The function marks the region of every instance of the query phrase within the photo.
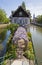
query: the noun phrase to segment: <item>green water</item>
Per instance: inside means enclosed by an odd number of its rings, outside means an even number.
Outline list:
[[[38,65],[42,65],[42,27],[34,26],[35,25],[30,25],[30,31],[32,35],[32,38],[35,50],[38,63]]]

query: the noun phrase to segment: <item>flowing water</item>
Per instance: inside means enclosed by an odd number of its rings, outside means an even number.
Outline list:
[[[37,57],[38,65],[42,65],[42,27],[34,26],[35,25],[30,25],[30,31],[32,35],[32,38],[35,51],[36,57]]]

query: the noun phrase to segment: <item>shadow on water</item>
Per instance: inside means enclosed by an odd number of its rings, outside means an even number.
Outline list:
[[[6,48],[7,42],[11,32],[9,29],[6,33],[6,36],[3,42],[2,41],[3,50],[0,51],[0,57],[4,56],[5,52],[6,52]]]

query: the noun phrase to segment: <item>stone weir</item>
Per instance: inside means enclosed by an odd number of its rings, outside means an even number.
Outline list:
[[[17,57],[19,58],[22,58],[24,52],[22,51],[24,50],[28,47],[25,46],[27,46],[28,40],[26,29],[23,27],[19,27],[15,33],[13,37],[13,42],[16,46],[17,44],[17,51],[16,49],[17,53]]]

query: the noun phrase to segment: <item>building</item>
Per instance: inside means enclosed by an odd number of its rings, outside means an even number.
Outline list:
[[[17,10],[14,12],[12,12],[12,15],[10,17],[11,23],[15,23],[21,25],[22,26],[30,24],[30,14],[25,11],[20,5]]]
[[[33,14],[33,23],[38,23],[36,22],[37,18],[35,16],[35,14]]]

